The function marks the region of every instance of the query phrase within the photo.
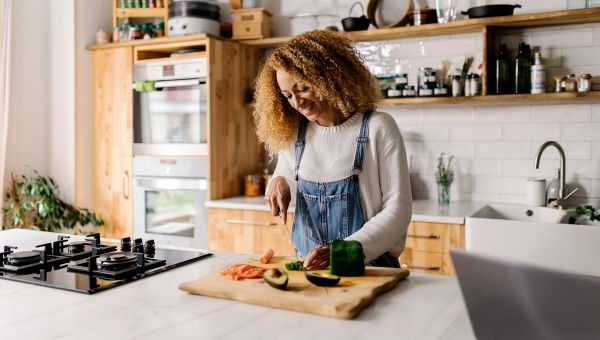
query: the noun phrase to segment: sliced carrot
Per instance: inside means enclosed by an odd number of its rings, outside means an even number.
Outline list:
[[[267,249],[266,253],[262,256],[260,260],[262,264],[267,264],[274,255],[274,253],[273,249],[269,248],[270,249]]]

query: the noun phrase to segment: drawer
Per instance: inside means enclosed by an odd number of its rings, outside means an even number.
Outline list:
[[[409,226],[407,234],[406,247],[411,248],[415,250],[428,252],[447,253],[450,246],[464,247],[461,235],[461,225],[423,222],[411,222]]]
[[[416,251],[410,248],[406,248],[399,259],[402,267],[407,268],[412,271],[431,273],[444,274],[444,254],[419,251]]]
[[[267,32],[263,32],[263,26],[264,26],[262,22],[236,22],[233,26],[233,37],[237,38],[237,39],[241,38],[260,37],[268,37]]]

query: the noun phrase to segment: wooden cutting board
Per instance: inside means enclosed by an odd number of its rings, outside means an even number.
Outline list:
[[[179,288],[189,293],[234,300],[247,303],[316,314],[343,319],[352,319],[364,308],[374,300],[376,296],[395,287],[397,282],[408,277],[410,272],[406,269],[402,269],[367,267],[364,276],[354,277],[342,277],[338,285],[334,287],[320,287],[309,283],[301,271],[288,271],[289,279],[286,290],[281,290],[271,287],[261,279],[249,279],[237,281],[224,277],[217,273],[192,281],[180,284]],[[284,268],[284,264],[293,260],[293,258],[275,256],[268,264],[262,264],[258,261],[246,261],[250,264],[267,268]]]

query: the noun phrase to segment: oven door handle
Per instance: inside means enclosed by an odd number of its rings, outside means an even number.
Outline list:
[[[207,191],[207,180],[204,178],[173,178],[151,177],[134,177],[134,185],[137,187],[142,187],[151,189],[166,190],[196,190]]]
[[[206,79],[204,78],[196,78],[192,79],[169,80],[160,81],[156,81],[153,87],[157,89],[173,87],[192,86],[204,84],[206,83]],[[136,89],[136,85],[134,82],[132,85],[132,89]]]

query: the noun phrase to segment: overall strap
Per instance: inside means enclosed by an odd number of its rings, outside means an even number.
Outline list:
[[[297,140],[295,144],[295,165],[294,172],[295,180],[298,181],[298,175],[300,162],[302,157],[305,146],[305,135],[307,127],[308,121],[306,120],[302,120],[299,127],[298,132]]]
[[[361,126],[359,137],[357,137],[357,144],[353,168],[353,175],[356,176],[362,171],[362,166],[366,145],[368,138],[368,131],[370,116],[371,118],[372,111],[368,111],[364,113]]]

